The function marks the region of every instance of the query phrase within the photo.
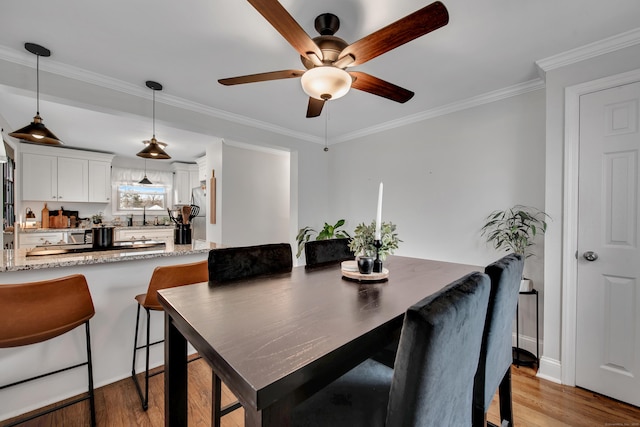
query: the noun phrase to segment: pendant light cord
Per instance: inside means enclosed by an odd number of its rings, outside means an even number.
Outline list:
[[[153,138],[155,138],[155,94],[156,90],[154,88],[153,93]]]
[[[37,114],[39,117],[39,59],[40,55],[36,54],[37,60],[37,79],[36,77],[37,85]]]

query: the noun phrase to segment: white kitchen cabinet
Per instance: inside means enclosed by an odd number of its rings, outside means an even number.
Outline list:
[[[22,200],[70,202],[100,202],[107,203],[110,198],[110,165],[114,156],[110,154],[90,152],[79,150],[22,144],[20,148],[21,156]]]
[[[62,157],[57,157],[57,166],[58,172],[57,176],[58,184],[58,191],[57,200],[60,202],[88,202],[88,161],[83,159]]]
[[[58,192],[57,177],[58,172],[57,165],[57,157],[53,156],[30,153],[22,153],[22,200],[57,201]]]
[[[104,161],[88,160],[88,167],[89,178],[88,183],[88,201],[92,202],[109,203],[111,196],[111,163]]]
[[[115,240],[118,241],[141,240],[150,240],[161,241],[167,243],[173,242],[174,238],[174,228],[156,228],[148,227],[148,228],[128,230],[129,229],[115,229]]]
[[[22,188],[23,200],[74,202],[88,202],[87,182],[88,174],[88,164],[87,160],[29,153],[23,153],[22,158],[23,179]]]
[[[18,233],[18,247],[22,249],[23,248],[33,248],[37,246],[51,244],[67,243],[67,233],[61,232],[45,232],[41,233],[35,232],[31,232],[27,233]]]
[[[198,181],[208,181],[209,177],[207,173],[207,169],[206,156],[204,156],[197,159],[196,158],[196,162],[198,166]]]
[[[174,190],[173,203],[174,205],[183,204],[191,204],[191,192],[193,188],[199,186],[199,172],[197,164],[175,163],[173,165],[174,173]]]

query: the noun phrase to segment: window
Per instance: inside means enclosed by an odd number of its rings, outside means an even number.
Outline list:
[[[147,185],[125,184],[121,184],[117,186],[117,210],[121,212],[150,211],[166,211],[167,207],[167,191],[166,187],[159,185]]]

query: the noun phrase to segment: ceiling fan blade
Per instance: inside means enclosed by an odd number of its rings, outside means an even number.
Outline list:
[[[321,113],[325,102],[325,100],[321,100],[311,97],[309,97],[309,101],[308,106],[306,118],[318,117]]]
[[[254,74],[221,79],[217,81],[224,85],[233,85],[249,83],[266,81],[301,77],[304,72],[303,70],[280,70],[282,71],[277,71]]]
[[[322,59],[323,55],[321,50],[302,28],[277,0],[248,0],[251,5],[289,42],[300,55],[307,57],[309,52],[315,54],[318,58]]]
[[[447,24],[449,20],[448,12],[445,6],[441,2],[437,1],[361,39],[346,47],[340,54],[338,61],[347,55],[352,55],[356,59],[349,66],[359,65],[368,61],[378,56],[439,28]]]
[[[400,103],[404,103],[411,99],[414,95],[414,92],[408,90],[378,78],[363,72],[351,71],[348,73],[355,78],[351,86],[353,88],[386,98]]]

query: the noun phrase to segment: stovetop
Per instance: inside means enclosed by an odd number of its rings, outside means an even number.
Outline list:
[[[92,243],[62,244],[58,244],[37,246],[27,251],[26,256],[43,256],[90,252],[121,250],[136,250],[165,248],[165,242],[150,240],[130,240],[128,241],[115,241],[111,247],[93,247]]]

